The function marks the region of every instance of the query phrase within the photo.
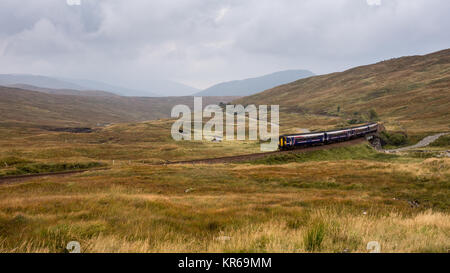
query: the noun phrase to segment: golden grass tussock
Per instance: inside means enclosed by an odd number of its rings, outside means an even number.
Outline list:
[[[395,213],[382,217],[367,215],[342,216],[334,213],[330,210],[316,210],[308,215],[289,220],[283,219],[276,219],[262,223],[248,223],[240,227],[225,229],[204,237],[191,236],[187,234],[170,231],[161,226],[153,228],[145,232],[153,235],[143,239],[137,234],[129,234],[124,236],[99,234],[81,242],[82,252],[368,252],[367,243],[371,241],[379,242],[382,252],[446,252],[449,246],[450,216],[445,214],[429,210],[410,217],[404,217]],[[6,248],[4,238],[0,243],[0,252],[52,252],[54,251],[32,241],[24,241],[14,248]],[[93,223],[84,223],[84,225],[93,225]]]

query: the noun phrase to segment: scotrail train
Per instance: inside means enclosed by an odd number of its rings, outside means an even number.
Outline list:
[[[308,133],[302,134],[295,134],[281,135],[279,138],[279,150],[286,150],[316,145],[322,145],[337,142],[350,140],[351,139],[365,136],[369,134],[377,132],[379,124],[375,123],[368,124],[350,128],[329,131]]]

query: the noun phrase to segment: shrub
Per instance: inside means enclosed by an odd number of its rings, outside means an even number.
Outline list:
[[[6,175],[17,175],[30,174],[47,173],[64,171],[75,170],[80,170],[92,168],[105,166],[105,163],[95,162],[89,162],[87,163],[64,163],[46,164],[42,163],[28,164],[24,164],[16,166],[16,169],[8,172],[7,171]]]
[[[325,236],[326,232],[326,225],[322,222],[318,222],[314,224],[307,230],[307,231],[305,235],[304,240],[305,247],[307,251],[317,251],[321,249],[321,246]]]
[[[0,167],[5,167],[17,165],[19,164],[32,163],[32,161],[31,161],[17,157],[11,156],[12,157],[8,157],[0,159]]]
[[[377,112],[373,109],[372,108],[369,112],[369,117],[371,121],[375,121],[379,120],[379,118]]]
[[[348,124],[355,125],[353,124],[358,124],[361,122],[357,119],[352,119],[348,121]]]
[[[430,146],[437,147],[443,147],[450,146],[450,135],[445,135],[443,136],[442,136],[435,141],[430,144]]]
[[[383,145],[389,145],[398,146],[403,145],[408,143],[408,136],[403,132],[397,132],[389,133],[385,131],[383,131],[380,135],[381,140]]]

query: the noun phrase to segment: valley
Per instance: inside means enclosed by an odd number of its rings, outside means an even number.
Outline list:
[[[236,161],[201,162],[205,159],[260,154],[260,140],[221,141],[215,142],[208,139],[188,141],[174,141],[170,132],[174,119],[170,119],[170,109],[177,104],[193,105],[193,97],[166,97],[158,98],[59,94],[0,86],[0,177],[70,171],[70,175],[38,176],[9,183],[0,183],[0,252],[65,252],[68,241],[79,241],[83,252],[332,252],[337,253],[368,252],[367,243],[374,240],[380,243],[382,252],[448,252],[450,244],[450,160],[446,154],[450,148],[449,135],[442,135],[429,145],[395,153],[386,153],[376,150],[363,139],[327,147],[311,147],[299,152],[276,154]],[[280,105],[280,134],[297,133],[304,130],[317,131],[347,127],[372,121],[384,125],[387,133],[380,137],[386,149],[413,145],[425,137],[450,131],[449,49],[432,54],[400,58],[332,74],[315,76],[283,85],[246,97],[204,97],[204,105],[214,103],[228,103]],[[179,164],[167,163],[185,161]]]
[[[201,158],[257,152],[260,146],[247,141],[214,143],[201,141],[180,143],[171,140],[168,132],[169,122],[156,121],[134,124],[116,125],[91,134],[75,134],[60,132],[16,132],[16,137],[1,141],[0,162],[10,161],[9,167],[1,166],[1,173],[24,165],[100,163],[108,168],[67,176],[37,177],[17,183],[0,185],[0,225],[2,237],[0,252],[63,252],[67,241],[79,240],[83,252],[180,252],[364,252],[368,241],[379,240],[383,252],[445,252],[448,246],[448,231],[450,227],[448,188],[450,173],[450,162],[448,158],[422,157],[412,153],[397,155],[378,153],[365,143],[330,149],[233,163],[154,165],[165,160]],[[419,206],[411,206],[416,200]]]

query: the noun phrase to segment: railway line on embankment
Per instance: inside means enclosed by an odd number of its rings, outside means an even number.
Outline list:
[[[163,165],[186,164],[207,164],[230,163],[239,162],[258,159],[274,155],[279,155],[297,153],[301,153],[320,150],[324,150],[339,147],[354,145],[362,143],[367,140],[363,137],[347,141],[339,142],[325,145],[321,145],[289,150],[266,152],[241,155],[221,157],[201,159],[188,160],[180,161],[168,161],[160,163],[154,164],[152,165]]]
[[[232,163],[249,161],[263,158],[268,156],[292,154],[302,153],[321,150],[324,150],[360,144],[367,141],[366,137],[362,137],[354,139],[323,145],[312,146],[298,149],[288,150],[280,150],[274,151],[240,155],[220,157],[197,159],[177,161],[167,161],[149,164],[151,166],[156,166],[190,164],[211,164]],[[98,168],[96,169],[90,169],[67,171],[63,172],[45,173],[31,174],[15,176],[8,176],[0,177],[0,185],[21,182],[34,178],[43,177],[63,177],[90,171],[107,170],[110,168]],[[409,149],[427,146],[441,136],[450,133],[440,133],[440,134],[429,136],[425,138],[415,145],[392,150],[382,150],[382,152],[390,152],[405,151]]]
[[[211,164],[230,163],[246,161],[258,159],[273,155],[280,155],[294,153],[301,153],[335,148],[354,145],[362,143],[366,141],[365,138],[359,138],[351,140],[324,145],[315,146],[298,149],[282,151],[277,151],[257,153],[241,155],[221,157],[211,158],[176,161],[164,161],[166,162],[148,164],[154,166],[172,165],[181,164]],[[91,171],[106,170],[110,168],[102,168],[100,169],[90,169],[67,171],[63,172],[45,173],[32,174],[0,177],[0,185],[7,184],[11,184],[25,181],[31,179],[41,177],[62,177]]]

